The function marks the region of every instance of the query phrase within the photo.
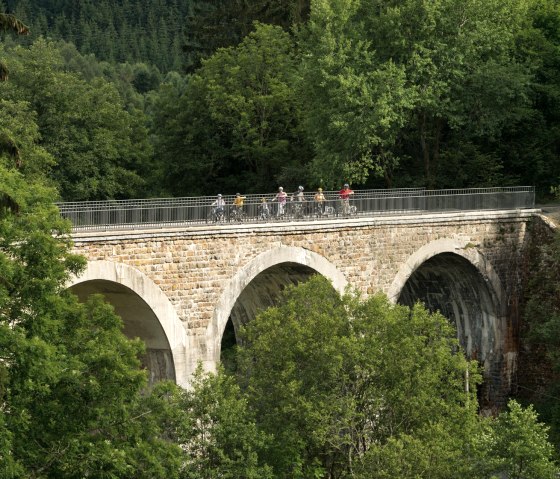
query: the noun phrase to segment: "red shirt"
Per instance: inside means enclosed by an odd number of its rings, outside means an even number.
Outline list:
[[[349,189],[350,188],[346,188],[339,191],[339,195],[341,199],[348,199],[350,195],[354,194],[353,190]]]

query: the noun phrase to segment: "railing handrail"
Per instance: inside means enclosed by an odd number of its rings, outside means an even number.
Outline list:
[[[178,197],[158,198],[144,198],[120,200],[96,200],[68,202],[60,202],[56,203],[59,208],[64,207],[78,206],[82,207],[97,206],[102,206],[106,205],[111,207],[120,206],[144,204],[159,204],[163,203],[178,204],[182,204],[205,201],[213,202],[218,195],[211,196]],[[414,193],[426,191],[424,188],[399,188],[397,189],[380,189],[354,190],[354,195],[383,195],[399,193]],[[269,199],[278,192],[269,192],[258,194],[241,194],[249,200],[259,200],[263,197]],[[339,190],[327,190],[322,192],[326,195],[338,195]],[[223,199],[231,199],[235,198],[236,194],[222,194]],[[305,196],[311,196],[315,194],[317,190],[304,191]],[[294,192],[284,190],[289,196]]]
[[[421,188],[379,189],[355,190],[351,198],[354,214],[362,216],[384,212],[421,214],[431,212],[456,210],[521,209],[534,207],[535,189],[529,186],[433,190]],[[62,216],[71,220],[75,228],[100,229],[122,228],[126,226],[143,227],[151,227],[164,224],[198,224],[207,222],[211,204],[218,196],[202,196],[198,197],[157,198],[72,202],[57,203]],[[315,191],[304,191],[304,201],[302,208],[307,219],[331,217],[339,217],[343,215],[342,206],[336,204],[339,199],[339,190],[323,191],[329,210],[327,215],[319,214],[313,209]],[[258,207],[264,197],[271,207],[277,203],[269,203],[277,193],[245,194],[244,206],[247,216],[246,221],[260,221]],[[226,204],[229,209],[236,195],[223,195]],[[292,212],[292,217],[283,214],[281,219],[298,219]],[[294,192],[286,191],[289,204]]]

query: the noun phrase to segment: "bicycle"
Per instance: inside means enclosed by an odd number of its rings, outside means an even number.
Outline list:
[[[274,206],[274,210],[275,215],[278,220],[283,220],[287,218],[288,218],[289,214],[288,207],[288,203],[284,202],[276,202],[278,203]],[[272,198],[271,202],[275,200],[273,199]],[[272,213],[271,211],[271,215],[272,217]]]
[[[314,213],[315,217],[319,218],[323,216],[328,216],[326,209],[328,208],[323,201],[319,202],[315,202],[314,207]]]
[[[232,206],[229,214],[228,221],[231,222],[236,221],[240,223],[244,221],[246,219],[246,215],[242,208],[234,206]]]
[[[270,219],[271,215],[270,209],[267,203],[263,205],[259,205],[258,208],[258,216],[259,220],[267,221]]]
[[[304,212],[303,203],[301,202],[296,202],[291,205],[292,212],[294,219],[303,219],[304,217]]]
[[[358,212],[357,206],[351,204],[348,199],[341,199],[336,209],[336,216],[346,217],[356,216]]]
[[[217,222],[223,223],[225,220],[225,213],[223,208],[212,208],[206,218],[206,223],[219,223]]]

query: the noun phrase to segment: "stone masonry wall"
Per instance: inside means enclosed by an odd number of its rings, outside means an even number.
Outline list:
[[[257,259],[261,253],[283,247],[301,248],[315,253],[328,261],[345,277],[350,286],[367,295],[380,291],[394,295],[398,292],[410,269],[420,260],[450,249],[472,262],[495,291],[499,309],[508,317],[510,331],[504,332],[505,350],[515,350],[517,346],[516,292],[522,283],[518,267],[527,241],[528,226],[534,211],[498,211],[469,213],[379,217],[316,222],[295,222],[280,224],[237,225],[179,228],[143,231],[119,231],[74,233],[75,251],[85,255],[89,261],[102,260],[126,264],[141,271],[155,283],[171,301],[189,336],[195,338],[200,355],[209,354],[208,336],[217,304],[234,275]],[[212,331],[214,336],[222,331]]]

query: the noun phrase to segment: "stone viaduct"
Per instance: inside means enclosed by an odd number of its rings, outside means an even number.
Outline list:
[[[457,326],[458,337],[468,356],[475,358],[484,366],[485,385],[482,398],[494,403],[509,392],[516,371],[518,352],[518,303],[523,282],[523,265],[525,250],[531,235],[531,222],[540,221],[536,210],[501,210],[417,215],[379,215],[368,218],[257,224],[190,226],[120,231],[74,232],[75,251],[87,256],[88,265],[85,273],[71,281],[70,288],[82,299],[93,293],[102,293],[124,320],[126,334],[144,339],[148,349],[146,364],[152,379],[171,378],[185,386],[199,361],[210,371],[219,363],[224,336],[233,334],[240,324],[250,321],[260,310],[274,304],[276,296],[286,285],[299,282],[314,274],[324,275],[340,293],[349,287],[367,296],[382,291],[395,302],[409,305],[420,299],[432,310],[439,310]]]

